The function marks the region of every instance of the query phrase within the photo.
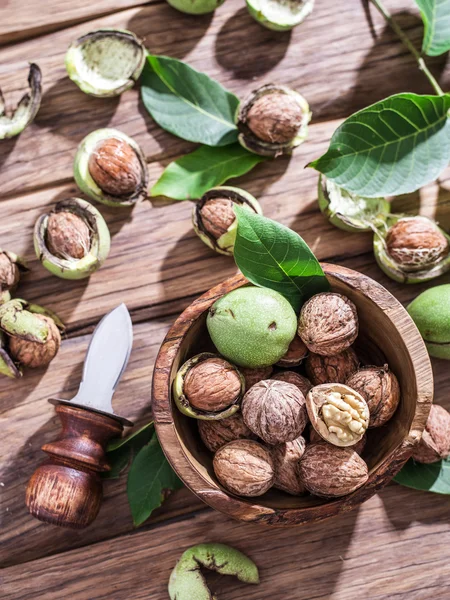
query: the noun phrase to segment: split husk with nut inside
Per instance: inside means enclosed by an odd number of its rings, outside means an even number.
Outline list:
[[[314,0],[246,0],[247,6],[250,13],[257,22],[269,29],[277,31],[287,31],[302,23],[311,13],[314,7]]]
[[[367,431],[370,415],[368,406],[362,395],[344,384],[331,383],[316,386],[310,390],[306,398],[306,405],[309,418],[314,429],[324,440],[336,446],[345,447],[354,445],[360,441]]]
[[[9,251],[4,251],[0,249],[0,304],[11,299],[11,294],[16,288],[19,282],[21,273],[28,270],[24,259]]]
[[[381,269],[393,280],[403,283],[418,283],[428,281],[444,274],[450,269],[450,236],[446,233],[432,220],[424,216],[404,217],[390,216],[387,222],[388,228],[377,229],[374,236],[374,251],[376,260]]]
[[[233,415],[239,410],[241,401],[245,388],[245,379],[236,367],[216,354],[205,352],[197,355],[185,362],[179,370],[173,382],[173,398],[179,410],[184,414],[195,419],[206,420],[224,419]]]
[[[31,62],[28,77],[28,83],[30,90],[22,97],[14,111],[9,116],[6,110],[6,106],[2,92],[0,91],[0,140],[10,138],[19,135],[34,119],[40,107],[42,93],[41,80],[42,78],[41,71],[38,65]]]
[[[88,277],[100,267],[107,258],[110,248],[110,233],[105,221],[99,211],[87,201],[77,198],[70,198],[61,201],[56,204],[50,213],[41,215],[36,222],[34,232],[34,243],[36,255],[47,270],[53,274],[64,279],[79,279]]]
[[[236,122],[239,132],[238,139],[241,145],[249,151],[263,156],[274,157],[285,154],[289,154],[306,139],[308,132],[308,125],[311,118],[311,114],[308,103],[302,95],[286,86],[273,84],[267,84],[250,93],[248,97],[240,103],[237,111]]]
[[[147,197],[149,178],[148,170],[144,155],[138,144],[130,137],[118,130],[110,128],[104,128],[90,133],[80,142],[74,161],[74,178],[80,189],[92,199],[109,206],[130,206]]]
[[[202,573],[201,568],[209,569],[221,575],[236,576],[238,580],[248,584],[259,584],[259,578],[258,568],[247,556],[236,549],[220,543],[204,543],[192,547],[186,550],[171,573],[168,588],[169,595],[171,600],[217,600],[216,596],[212,594]]]
[[[145,63],[146,51],[142,42],[130,31],[112,28],[106,28],[89,32],[73,42],[66,53],[65,64],[70,79],[76,83],[81,90],[87,94],[99,97],[117,96],[134,86],[142,71]]]
[[[0,306],[0,328],[2,332],[1,341],[1,350],[0,355],[1,359],[0,372],[11,377],[21,377],[20,366],[33,368],[47,366],[58,352],[61,341],[60,330],[64,330],[64,325],[54,313],[38,305],[31,304],[21,299],[13,299]]]
[[[193,226],[196,233],[207,246],[219,253],[231,256],[233,254],[238,222],[233,208],[234,203],[258,214],[262,214],[262,210],[258,201],[249,193],[239,188],[228,186],[220,186],[211,189],[203,195],[201,199],[194,205],[192,215]]]
[[[370,231],[377,227],[382,227],[390,213],[390,204],[385,198],[369,198],[361,197],[351,192],[345,190],[334,182],[321,174],[319,178],[318,189],[318,203],[321,211],[331,224],[340,229],[350,232],[361,232]]]

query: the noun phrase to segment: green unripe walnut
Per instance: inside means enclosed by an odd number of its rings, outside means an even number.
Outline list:
[[[207,318],[207,327],[212,340],[220,354],[237,365],[249,368],[258,368],[272,365],[279,361],[287,351],[291,342],[296,334],[297,322],[296,314],[288,301],[276,291],[270,289],[251,286],[246,286],[232,291],[216,301],[209,311]]]
[[[215,11],[215,9],[222,5],[225,0],[167,0],[170,5],[174,8],[184,13],[196,15],[206,14]]]
[[[408,311],[419,330],[426,344],[429,354],[434,357],[450,360],[450,284],[433,287],[427,290],[418,296],[408,307]]]

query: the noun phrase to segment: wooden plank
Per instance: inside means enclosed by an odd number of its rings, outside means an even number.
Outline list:
[[[4,600],[30,600],[38,596],[50,600],[59,600],[63,596],[77,600],[94,599],[137,600],[166,598],[169,575],[177,560],[185,548],[198,543],[218,541],[232,545],[249,554],[260,568],[261,582],[258,586],[245,585],[232,578],[209,577],[208,581],[219,598],[257,600],[276,598],[287,600],[365,600],[388,599],[423,600],[431,596],[438,600],[448,599],[450,592],[450,565],[443,549],[450,543],[448,499],[437,495],[416,493],[397,486],[390,486],[355,511],[323,523],[288,529],[267,529],[252,525],[233,522],[217,512],[206,511],[186,521],[160,526],[59,555],[8,568],[2,572]]]
[[[94,3],[90,0],[80,0],[75,3],[69,3],[64,0],[57,0],[50,3],[42,2],[30,2],[26,0],[8,0],[4,7],[2,3],[2,17],[0,25],[0,45],[17,41],[40,35],[101,16],[143,4],[137,0],[98,0]]]
[[[21,562],[107,538],[132,530],[133,526],[126,496],[126,477],[105,482],[105,500],[98,517],[92,526],[82,532],[73,531],[46,525],[32,518],[25,507],[24,498],[27,481],[38,464],[44,460],[45,456],[40,449],[43,444],[55,439],[60,429],[60,425],[53,408],[47,401],[51,397],[72,398],[80,382],[82,364],[89,340],[89,335],[65,341],[58,355],[47,373],[42,370],[27,373],[26,377],[17,381],[2,379],[0,391],[0,420],[2,433],[0,441],[0,566]],[[151,420],[150,391],[153,364],[161,342],[170,324],[170,320],[134,325],[134,343],[129,365],[115,395],[114,406],[117,413],[130,419],[141,425]],[[169,499],[166,505],[154,515],[151,521],[174,517],[188,511],[204,507],[190,492],[185,491]]]
[[[193,298],[237,271],[233,259],[218,255],[206,247],[196,236],[191,225],[191,203],[183,202],[155,209],[145,202],[138,205],[133,210],[99,207],[108,222],[113,237],[111,253],[104,266],[88,280],[67,282],[49,274],[36,260],[32,243],[32,232],[36,218],[57,200],[78,193],[75,186],[69,184],[2,201],[2,218],[0,222],[0,236],[2,247],[24,255],[30,262],[31,272],[24,277],[19,291],[20,295],[55,309],[68,324],[69,333],[82,327],[90,327],[108,310],[124,300],[131,311],[139,311],[139,319],[177,313],[181,311]],[[319,212],[317,205],[317,172],[302,167],[326,148],[328,139],[337,125],[339,121],[316,124],[312,127],[308,143],[301,146],[291,160],[280,159],[257,166],[253,172],[236,182],[260,199],[265,214],[289,226],[302,235],[320,259],[351,265],[348,261],[351,257],[371,252],[372,234],[348,234],[329,225]],[[443,177],[439,189],[433,185],[414,195],[396,202],[397,210],[421,211],[429,216],[435,214],[444,225],[450,225],[450,183]],[[421,288],[396,285],[376,268],[370,271],[379,281],[406,299],[412,298]],[[154,163],[151,170],[153,180],[161,173],[162,165]]]
[[[2,143],[0,149],[0,195],[21,194],[28,190],[71,180],[73,159],[77,145],[86,134],[101,127],[110,126],[124,130],[141,144],[149,161],[166,160],[189,150],[192,146],[164,132],[151,120],[140,101],[138,89],[127,92],[119,99],[99,99],[86,96],[67,78],[64,66],[64,54],[70,42],[88,29],[104,26],[127,27],[143,37],[152,52],[181,58],[214,77],[241,97],[256,86],[274,79],[298,89],[310,102],[316,121],[347,116],[353,111],[395,92],[408,91],[431,93],[431,88],[405,49],[378,15],[374,14],[377,39],[373,41],[362,3],[358,0],[349,0],[345,3],[325,2],[317,3],[313,15],[299,28],[284,34],[269,31],[253,21],[239,0],[229,0],[212,16],[193,18],[175,11],[164,2],[122,12],[6,48],[0,51],[0,81],[9,101],[17,99],[26,81],[26,63],[32,59],[42,67],[44,92],[41,109],[34,123],[19,137]],[[391,0],[390,5],[413,40],[419,45],[423,30],[417,14],[404,13],[412,8],[410,0]],[[437,74],[442,71],[441,81],[444,89],[450,86],[450,65],[445,68],[445,57],[430,60]]]

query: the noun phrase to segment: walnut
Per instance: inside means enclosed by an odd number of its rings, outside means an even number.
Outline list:
[[[351,448],[341,448],[324,442],[308,445],[299,465],[300,478],[307,490],[314,495],[322,497],[340,497],[352,492],[366,483],[368,479],[368,467],[364,460]]]
[[[184,392],[191,406],[202,411],[218,412],[228,407],[240,396],[242,387],[242,382],[238,372],[235,367],[225,360],[219,357],[211,357],[206,360],[200,361],[189,369],[184,380]]]
[[[433,221],[423,217],[407,217],[398,220],[388,231],[386,237],[386,248],[389,255],[406,271],[412,271],[421,270],[431,266],[438,262],[449,254],[449,242]]]
[[[333,356],[323,356],[319,354],[312,353],[307,357],[306,364],[306,371],[309,378],[314,385],[318,385],[326,383],[345,383],[348,378],[358,369],[359,361],[355,352],[352,348],[348,348],[342,352]]]
[[[13,289],[18,284],[20,277],[20,272],[18,264],[13,260],[12,260],[10,254],[6,252],[0,251],[0,292],[7,291]]]
[[[227,198],[213,198],[206,201],[200,211],[202,223],[205,230],[216,239],[218,239],[227,232],[229,228],[233,223],[236,217],[233,209],[234,203],[233,201]]]
[[[311,388],[313,387],[311,383],[307,378],[296,372],[292,371],[284,371],[272,376],[272,380],[283,381],[295,385],[302,393],[305,398]]]
[[[274,477],[274,466],[269,450],[257,442],[250,440],[237,440],[229,443],[219,449],[215,455],[213,462],[214,471],[220,483],[228,490],[235,494],[246,496],[259,496],[263,494],[273,485]]]
[[[356,444],[365,435],[369,421],[369,410],[367,404],[361,395],[347,386],[340,384],[322,384],[311,389],[306,398],[307,411],[313,427],[323,439],[337,446],[350,446]]]
[[[351,449],[358,453],[360,456],[363,452],[367,442],[367,433],[357,443],[351,446]],[[324,440],[311,425],[309,433],[309,442],[311,443],[324,442]]]
[[[298,328],[298,333],[310,351],[321,355],[330,356],[340,353],[351,345],[355,340],[358,334],[358,320],[356,308],[352,301],[339,293],[319,293],[305,303],[301,311]]]
[[[370,366],[362,368],[349,377],[345,384],[361,394],[368,404],[370,415],[369,427],[378,427],[383,425],[392,417],[396,410],[400,400],[400,387],[396,377],[389,369],[387,364],[383,367],[378,367]]]
[[[417,446],[416,446],[412,455],[413,459],[421,463],[433,463],[450,456],[450,414],[441,406],[433,404],[421,439]]]
[[[46,244],[49,250],[53,255],[63,259],[80,259],[87,255],[91,245],[89,228],[86,222],[79,216],[71,212],[63,211],[50,213],[48,217],[46,235]]]
[[[254,385],[262,380],[269,379],[272,374],[273,370],[273,366],[267,366],[269,367],[251,368],[239,367],[240,372],[244,376],[245,380],[245,389],[247,390]]]
[[[209,421],[199,420],[198,425],[200,436],[204,444],[211,452],[215,453],[218,449],[231,441],[239,439],[258,439],[245,424],[241,413],[236,413],[235,415],[221,420]]]
[[[299,336],[296,335],[290,344],[288,350],[284,356],[278,361],[277,366],[288,368],[299,366],[307,355],[308,354],[308,350],[306,346]]]
[[[274,445],[293,440],[300,436],[307,423],[306,398],[296,386],[285,382],[273,380],[264,380],[254,385],[245,394],[242,403],[242,411],[244,422],[256,435],[270,445]]]
[[[305,452],[306,444],[305,440],[302,436],[292,441],[272,447],[271,454],[273,461],[275,474],[274,483],[274,487],[293,495],[301,495],[306,492],[305,488],[300,478],[299,469],[299,462]]]
[[[90,175],[102,191],[113,196],[123,197],[132,195],[140,187],[143,176],[142,166],[136,153],[129,143],[123,140],[112,137],[107,139],[100,141],[90,156],[88,166]]]
[[[249,128],[259,139],[271,143],[286,143],[294,139],[297,135],[302,125],[303,117],[303,112],[297,100],[291,95],[278,92],[273,92],[261,96],[256,100],[248,111],[246,120]]]
[[[42,344],[38,342],[31,341],[19,338],[12,335],[9,340],[9,349],[12,356],[15,360],[23,366],[33,368],[42,367],[48,365],[56,355],[59,349],[61,341],[60,333],[54,321],[49,317],[39,314],[33,315],[47,324],[48,328],[47,340]]]

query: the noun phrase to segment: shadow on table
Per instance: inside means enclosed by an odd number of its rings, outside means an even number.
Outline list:
[[[213,18],[213,14],[199,15],[191,15],[185,14],[173,8],[165,2],[160,4],[148,6],[139,11],[128,21],[126,28],[133,32],[142,40],[151,54],[162,54],[181,59],[191,51],[199,42],[207,30]]]
[[[224,24],[216,36],[215,51],[217,62],[224,68],[232,72],[234,77],[240,79],[250,79],[263,75],[273,69],[284,57],[288,49],[291,36],[291,32],[276,32],[263,27],[252,18],[245,6],[230,17]]]

